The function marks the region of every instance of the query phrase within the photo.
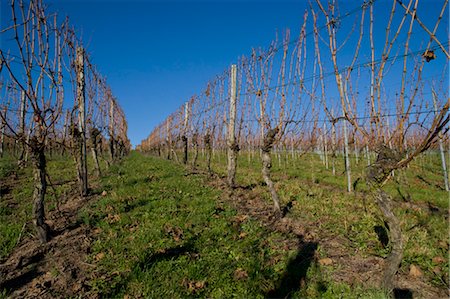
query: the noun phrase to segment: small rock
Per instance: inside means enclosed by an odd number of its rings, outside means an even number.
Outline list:
[[[325,266],[327,266],[333,264],[333,260],[330,258],[324,258],[322,259],[321,259],[318,261],[320,265]]]
[[[104,190],[101,194],[101,196],[106,196],[107,195],[107,191]]]
[[[409,275],[412,277],[419,278],[417,277],[422,277],[423,275],[423,274],[419,267],[412,264],[410,266],[410,270]]]

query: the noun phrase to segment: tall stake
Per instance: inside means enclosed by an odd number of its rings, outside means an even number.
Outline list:
[[[443,139],[442,132],[439,132],[438,137],[439,146],[443,171],[444,181],[445,185],[445,189],[446,191],[450,191],[449,187],[449,183],[447,170],[445,158],[445,153],[443,143]],[[436,98],[437,96],[433,89],[432,94],[433,102],[435,113],[436,114],[438,113],[437,100]]]
[[[88,193],[87,163],[86,146],[86,140],[85,105],[86,107],[85,98],[85,85],[84,62],[84,51],[82,47],[78,47],[76,52],[77,54],[76,65],[77,63],[77,97],[79,113],[78,120],[79,129],[81,141],[80,144],[81,147],[80,152],[80,173],[79,173],[81,181],[80,191],[82,196],[86,196]]]
[[[229,113],[228,136],[227,140],[228,150],[228,184],[232,189],[235,185],[236,163],[237,158],[238,146],[236,142],[235,132],[236,110],[236,78],[237,80],[236,64],[231,66],[230,91],[230,109]]]
[[[110,101],[109,120],[109,143],[111,158],[111,162],[112,164],[115,158],[115,147],[114,128],[114,102],[112,97],[111,95]]]
[[[352,192],[351,176],[350,163],[349,156],[348,135],[347,128],[347,124],[345,116],[345,111],[343,106],[343,114],[344,120],[343,124],[344,138],[345,164],[345,168],[347,176],[347,190],[348,192]],[[346,96],[346,87],[341,84],[340,86],[342,90],[341,93],[342,94]],[[340,78],[340,79],[342,83],[342,78]],[[345,82],[344,80],[344,84],[345,86]]]
[[[184,114],[185,112],[184,119],[184,130],[182,138],[184,154],[183,157],[183,162],[186,166],[188,159],[188,140],[187,136],[188,122],[188,116],[189,106],[189,102],[186,102],[185,105],[185,109]]]
[[[324,145],[325,163],[326,169],[330,168],[329,167],[328,156],[328,147],[326,135],[326,124],[324,121],[323,126],[323,139]]]
[[[20,155],[19,153],[18,163],[17,161],[19,167],[22,167],[24,163],[24,158],[26,149],[25,136],[25,115],[26,97],[25,92],[23,89],[21,92],[20,104],[19,113],[19,141],[18,139]]]
[[[5,122],[3,119],[0,128],[1,128],[0,137],[0,157],[3,157],[4,151],[4,140],[6,125],[6,121]],[[7,110],[9,105],[9,102],[4,108],[3,115],[5,120],[6,120]]]

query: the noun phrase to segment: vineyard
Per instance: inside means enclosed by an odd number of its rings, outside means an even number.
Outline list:
[[[186,297],[293,298],[444,298],[449,296],[448,258],[449,168],[450,158],[448,76],[449,55],[447,1],[437,1],[431,17],[420,18],[427,5],[416,0],[383,2],[374,0],[354,4],[354,9],[341,10],[338,1],[313,1],[302,15],[299,34],[294,37],[288,29],[265,48],[255,48],[214,78],[162,122],[132,151],[125,114],[105,77],[99,73],[75,28],[48,10],[42,1],[12,1],[10,7],[11,23],[1,28],[0,73],[0,156],[0,297],[65,297],[182,298]]]

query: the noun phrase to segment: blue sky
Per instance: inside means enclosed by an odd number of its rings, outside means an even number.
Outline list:
[[[47,1],[50,9],[69,16],[71,23],[77,27],[94,61],[101,73],[107,76],[108,82],[125,111],[129,125],[129,137],[133,145],[139,144],[155,126],[194,94],[200,92],[208,80],[220,73],[237,59],[241,55],[248,54],[252,47],[265,46],[274,38],[277,31],[281,33],[286,28],[300,28],[303,13],[307,2],[213,1],[204,2],[176,1],[62,1]]]
[[[239,56],[249,54],[252,47],[267,46],[277,33],[282,34],[286,28],[290,28],[292,38],[297,35],[302,24],[303,13],[309,6],[308,1],[251,1],[229,1],[223,0],[197,1],[105,0],[78,1],[74,0],[46,0],[50,11],[57,11],[61,17],[69,16],[70,23],[76,27],[86,46],[100,72],[106,76],[114,94],[118,99],[126,114],[129,125],[129,137],[135,146],[150,133],[153,128],[193,95],[200,92],[208,81],[235,62]],[[437,5],[423,5],[421,20],[427,21],[426,15],[441,7],[443,0],[426,0]],[[379,0],[377,14],[388,14],[391,1]],[[360,5],[363,1],[340,1],[342,12]],[[376,27],[376,35],[384,34],[385,27]],[[448,14],[440,27],[448,29]],[[2,1],[2,17],[6,10],[5,5],[6,1]],[[417,34],[424,34],[419,29]]]

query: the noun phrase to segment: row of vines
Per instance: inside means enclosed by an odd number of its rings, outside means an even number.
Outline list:
[[[83,47],[83,43],[67,19],[58,18],[57,14],[49,11],[45,4],[41,0],[23,1],[11,0],[9,15],[5,12],[1,14],[10,18],[3,20],[0,34],[2,41],[0,52],[0,143],[0,156],[9,155],[17,158],[19,167],[31,164],[34,172],[33,220],[40,242],[46,242],[49,237],[49,228],[46,223],[44,202],[48,183],[46,164],[49,154],[71,154],[75,161],[81,197],[89,194],[88,179],[87,156],[92,154],[97,177],[101,175],[99,158],[106,157],[108,164],[125,155],[131,148],[127,135],[127,122],[123,111],[108,85],[105,77],[100,74]]]
[[[367,163],[364,180],[371,195],[376,202],[389,228],[389,237],[392,249],[387,258],[383,284],[388,291],[393,291],[393,278],[399,267],[403,254],[402,234],[399,222],[392,210],[392,198],[383,188],[392,178],[396,170],[407,167],[412,160],[429,150],[440,151],[445,186],[448,192],[448,174],[446,170],[445,149],[449,147],[448,128],[449,117],[448,78],[448,32],[439,27],[445,15],[448,1],[440,1],[426,21],[419,16],[426,7],[417,0],[400,1],[392,0],[390,10],[378,1],[369,0],[352,10],[343,11],[335,0],[325,2],[316,0],[304,14],[299,34],[293,38],[288,29],[281,38],[276,38],[267,49],[259,48],[253,49],[250,55],[240,57],[237,63],[206,84],[205,88],[158,125],[137,148],[144,152],[149,152],[195,166],[200,152],[206,157],[206,166],[211,172],[211,157],[219,152],[227,152],[227,159],[228,185],[234,188],[238,154],[262,160],[261,174],[272,196],[275,213],[281,213],[280,201],[271,176],[272,158],[280,153],[294,157],[309,153],[317,153],[331,173],[336,176],[336,157],[343,156],[348,192],[353,192],[350,154]],[[192,152],[190,162],[188,152]]]

